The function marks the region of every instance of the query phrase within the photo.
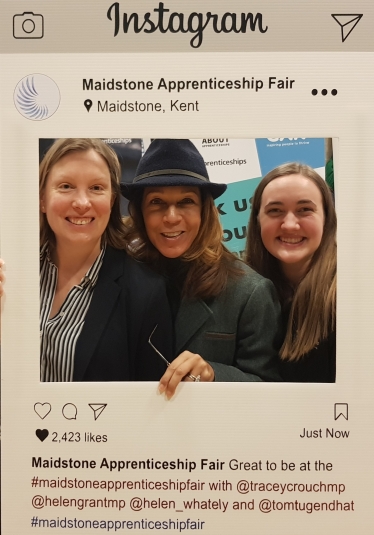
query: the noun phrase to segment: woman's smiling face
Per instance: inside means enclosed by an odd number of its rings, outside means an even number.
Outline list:
[[[41,211],[45,213],[49,224],[55,236],[57,245],[64,243],[70,246],[100,245],[101,238],[108,224],[110,216],[112,203],[112,195],[110,173],[107,163],[94,149],[84,151],[74,151],[65,155],[52,167],[47,179],[46,185],[40,201]]]
[[[166,186],[168,187],[147,187],[144,192],[142,203],[142,213],[147,234],[149,239],[156,249],[164,256],[168,258],[177,258],[184,254],[191,246],[199,232],[201,223],[201,214],[202,204],[200,191],[198,187]]]
[[[279,260],[285,275],[289,271],[302,277],[306,272],[313,255],[320,245],[322,240],[324,224],[324,212],[321,192],[315,183],[302,175],[295,174],[279,177],[273,180],[264,188],[258,218],[261,230],[261,236],[264,246],[273,256]]]

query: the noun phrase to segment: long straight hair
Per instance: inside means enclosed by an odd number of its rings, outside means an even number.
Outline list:
[[[252,209],[248,229],[248,235],[245,258],[248,264],[259,273],[273,282],[278,292],[283,309],[291,304],[286,336],[280,354],[281,358],[288,360],[297,360],[314,348],[335,329],[336,313],[336,273],[337,261],[336,238],[337,219],[331,191],[323,179],[311,167],[297,163],[287,163],[272,170],[262,179],[255,192],[252,202]],[[266,249],[262,241],[259,217],[263,191],[270,182],[277,178],[290,175],[301,175],[310,180],[318,187],[322,196],[324,215],[324,225],[322,238],[319,246],[312,257],[308,271],[295,290],[282,272],[279,261]]]

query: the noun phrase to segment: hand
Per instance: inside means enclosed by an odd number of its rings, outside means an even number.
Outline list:
[[[159,393],[164,393],[169,400],[173,396],[178,385],[182,381],[188,381],[193,382],[193,379],[189,378],[188,375],[200,376],[200,382],[210,382],[214,381],[214,371],[210,364],[203,359],[200,355],[192,353],[188,351],[184,351],[177,358],[173,360],[160,381],[159,388]]]
[[[3,282],[4,283],[5,281],[5,277],[2,268],[4,266],[4,262],[1,258],[0,260],[0,296],[1,298],[4,294]]]

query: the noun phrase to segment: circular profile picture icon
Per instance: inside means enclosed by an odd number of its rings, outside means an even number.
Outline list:
[[[14,96],[14,102],[17,109],[21,115],[30,120],[38,121],[47,119],[53,115],[59,107],[60,101],[60,93],[57,84],[48,76],[41,74],[30,74],[19,81],[15,89]]]

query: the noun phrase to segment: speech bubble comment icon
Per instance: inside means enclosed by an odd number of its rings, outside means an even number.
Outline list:
[[[76,420],[77,416],[77,408],[74,404],[70,403],[68,403],[64,405],[62,409],[62,413],[65,419],[72,420]]]
[[[34,404],[34,410],[37,415],[42,419],[44,419],[51,411],[51,407],[50,403],[47,402],[43,403],[39,403],[39,402]]]

